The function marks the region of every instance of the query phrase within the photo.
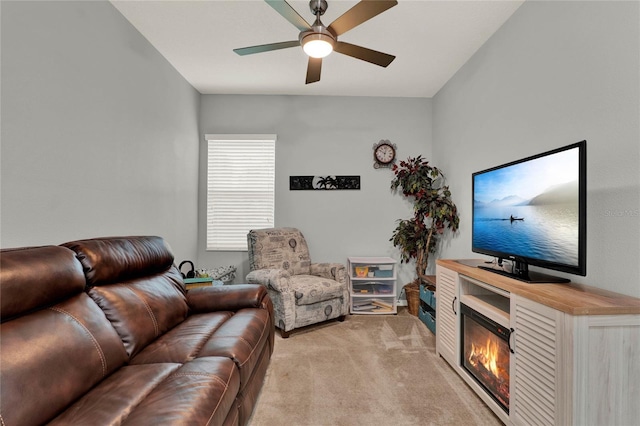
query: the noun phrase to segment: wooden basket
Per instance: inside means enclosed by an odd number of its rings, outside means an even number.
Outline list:
[[[408,305],[408,310],[410,314],[414,316],[418,316],[419,309],[420,303],[420,291],[419,286],[416,281],[408,284],[403,287],[405,291],[406,298]]]

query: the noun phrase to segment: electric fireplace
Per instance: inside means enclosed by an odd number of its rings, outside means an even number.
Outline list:
[[[498,404],[505,412],[509,413],[509,371],[511,350],[509,345],[510,329],[499,324],[461,302],[460,311],[462,316],[461,323],[461,365],[473,378]]]

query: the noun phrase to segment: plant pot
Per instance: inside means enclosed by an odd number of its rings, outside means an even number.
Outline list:
[[[405,291],[406,298],[408,306],[408,310],[410,314],[414,316],[418,316],[420,303],[420,291],[419,284],[415,281],[408,284],[403,287]]]

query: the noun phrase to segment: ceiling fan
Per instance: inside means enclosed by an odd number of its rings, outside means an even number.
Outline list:
[[[317,82],[320,78],[322,59],[333,51],[381,66],[386,67],[394,60],[395,56],[345,42],[338,41],[338,37],[348,31],[396,5],[397,0],[362,0],[338,18],[327,27],[321,22],[320,18],[325,12],[328,6],[326,0],[310,0],[309,5],[310,9],[316,18],[312,26],[303,18],[284,0],[264,0],[276,11],[301,31],[297,40],[274,43],[234,49],[236,53],[242,56],[293,47],[301,46],[309,57],[306,78],[306,84]]]

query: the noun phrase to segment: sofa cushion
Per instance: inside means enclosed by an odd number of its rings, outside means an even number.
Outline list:
[[[0,418],[4,424],[40,424],[46,422],[104,378],[123,365],[126,360],[126,354],[121,340],[101,310],[83,291],[85,285],[81,266],[72,252],[65,248],[50,246],[1,251],[0,256],[0,296],[2,313],[0,363]]]
[[[85,278],[82,271],[82,267],[75,257],[75,253],[63,247],[51,246],[8,249],[0,251],[0,278],[1,288],[0,307],[0,315],[3,322],[7,320],[33,310],[49,306],[82,292],[85,287]]]
[[[198,353],[198,357],[215,356],[221,356],[230,358],[235,362],[240,372],[241,390],[245,386],[254,371],[260,355],[264,348],[268,346],[269,331],[272,326],[269,312],[264,309],[247,308],[238,311],[215,331]]]
[[[102,309],[122,339],[129,357],[134,356],[158,337],[186,319],[188,312],[188,308],[185,297],[176,287],[181,279],[176,269],[174,268],[167,273],[149,277],[137,279],[119,284],[114,284],[91,288],[88,293],[91,297]]]
[[[95,286],[125,281],[166,271],[172,266],[174,258],[170,248],[161,237],[149,236],[133,236],[129,237],[116,237],[79,240],[61,244],[75,252],[84,269],[87,281],[90,286]]]
[[[131,360],[130,364],[145,364],[161,362],[172,362],[183,363],[195,358],[205,343],[225,321],[227,321],[234,314],[231,312],[212,312],[204,314],[193,315],[160,337],[149,345]]]
[[[239,389],[239,374],[233,362],[229,359],[212,357],[198,359],[183,365],[174,363],[133,365],[124,367],[89,392],[71,406],[50,424],[55,425],[103,425],[112,424],[135,425],[186,424],[203,425],[207,424],[221,425],[230,412],[237,411],[235,399]]]
[[[145,424],[150,425],[221,425],[231,411],[237,410],[236,399],[240,386],[240,380],[237,368],[233,362],[227,358],[207,357],[194,360],[185,364],[166,379],[133,411],[124,424],[136,426]]]
[[[83,396],[50,423],[48,425],[110,425],[121,424],[132,411],[166,378],[180,368],[182,364],[168,364],[154,364],[139,366],[126,366],[121,368]]]
[[[0,352],[0,370],[2,418],[5,424],[39,424],[47,421],[111,373],[124,364],[126,355],[122,342],[98,306],[86,294],[82,293],[68,300],[47,308],[1,324],[2,348]]]
[[[308,305],[336,298],[342,297],[344,292],[345,285],[334,280],[310,275],[299,275],[291,278],[291,288],[294,292],[296,306]]]
[[[122,237],[100,238],[75,241],[62,244],[75,252],[83,267],[87,282],[91,288],[88,293],[103,310],[120,336],[130,357],[134,356],[155,339],[181,322],[187,317],[188,312],[183,281],[178,269],[173,265],[173,256],[168,245],[159,237]]]
[[[131,360],[131,364],[138,364],[168,362],[179,362],[184,363],[199,357],[219,356],[229,358],[235,362],[240,372],[242,389],[253,373],[259,357],[265,347],[270,351],[268,339],[270,335],[269,331],[272,326],[269,310],[248,308],[235,312],[218,312],[198,314],[193,315],[148,346]]]

